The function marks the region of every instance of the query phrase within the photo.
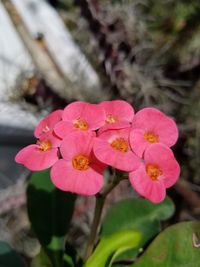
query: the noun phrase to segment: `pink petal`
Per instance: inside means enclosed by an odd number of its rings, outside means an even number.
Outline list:
[[[129,179],[131,184],[136,191],[137,192],[144,197],[148,199],[152,202],[154,203],[158,203],[164,200],[166,193],[165,187],[162,181],[161,180],[153,181],[146,173],[144,165],[142,164],[140,168],[139,168],[135,171],[129,173]]]
[[[92,168],[96,171],[100,173],[103,173],[106,168],[109,165],[107,164],[106,164],[98,160],[95,155],[93,150],[92,150],[89,156],[90,160],[90,164],[91,168]]]
[[[157,109],[153,108],[145,108],[136,113],[134,117],[132,125],[133,129],[141,129],[145,131],[149,131],[154,133],[159,136],[159,142],[166,144],[167,146],[171,146],[175,144],[177,140],[178,136],[178,129],[175,122],[173,120]]]
[[[119,129],[111,129],[104,132],[100,134],[99,133],[99,138],[105,140],[109,141],[114,139],[118,137],[124,138],[125,139],[129,141],[129,137],[131,128],[130,126],[125,128]]]
[[[116,168],[120,170],[128,171],[135,170],[140,164],[140,162],[136,155],[131,151],[123,152],[125,153],[115,150],[117,149],[112,148],[110,144],[105,140],[99,139],[101,138],[96,138],[94,144],[94,148],[93,146],[94,153],[98,160],[99,160],[104,163]]]
[[[73,102],[66,106],[66,108],[64,110],[62,118],[64,121],[68,121],[71,122],[75,119],[77,119],[84,111],[86,104],[86,102],[78,101],[74,101],[76,102]]]
[[[134,153],[141,158],[143,157],[143,154],[146,148],[151,145],[144,137],[144,131],[139,129],[132,129],[130,132],[130,145]]]
[[[164,182],[166,188],[168,188],[175,184],[179,177],[180,173],[180,167],[174,156],[174,155],[170,148],[169,148],[162,144],[156,143],[158,144],[153,144],[147,148],[144,155],[144,159],[146,164],[155,164],[159,166],[163,173],[163,184]]]
[[[87,196],[94,195],[100,191],[103,185],[103,178],[102,174],[98,172],[91,168],[87,169],[89,170],[81,171],[75,170],[72,166],[71,161],[60,160],[52,167],[51,172],[51,178],[54,185],[58,188],[64,191],[68,191],[74,193]]]
[[[74,127],[72,123],[70,122],[64,121],[60,121],[62,122],[59,122],[55,125],[54,130],[55,134],[58,136],[62,139],[63,139],[69,135],[69,134],[77,132],[84,132],[88,133],[93,136],[96,136],[96,133],[93,131],[92,131],[89,129],[85,131],[79,129]]]
[[[52,132],[53,128],[54,128],[55,124],[61,120],[63,111],[61,110],[57,110],[51,113],[42,120],[40,121],[38,125],[35,129],[34,133],[35,137],[39,138],[47,133]]]
[[[162,121],[161,119],[155,128],[155,132],[159,135],[159,142],[164,144],[170,147],[174,145],[177,141],[178,137],[178,129],[176,124],[171,118],[167,117],[164,119],[163,117]]]
[[[75,128],[74,128],[73,124],[70,122],[65,121],[61,121],[57,123],[54,128],[54,131],[56,135],[63,139],[65,137],[69,134],[73,132],[79,131]]]
[[[106,124],[99,129],[98,131],[98,135],[99,135],[105,131],[108,130],[122,129],[125,128],[130,127],[130,123],[128,122],[122,121],[117,122],[112,124]]]
[[[132,106],[127,102],[122,100],[115,100],[111,101],[105,101],[99,104],[104,108],[106,115],[112,115],[118,119],[118,121],[132,122],[134,114],[134,110]]]
[[[144,108],[142,109],[136,113],[133,119],[132,125],[133,127],[133,129],[142,129],[146,131],[153,131],[155,128],[157,123],[158,123],[161,118],[162,120],[164,114],[159,111],[158,109],[152,108]]]
[[[52,147],[56,148],[54,147],[59,147],[60,145],[62,140],[57,136],[56,136],[54,132],[48,132],[50,133],[46,133],[46,134],[41,136],[41,138],[37,141],[50,141],[52,146]]]
[[[63,114],[63,120],[65,121],[72,122],[78,119],[82,119],[86,121],[90,130],[95,130],[103,126],[105,119],[105,113],[103,109],[100,105],[96,104],[92,104],[85,102],[78,101],[72,103],[65,108]]]
[[[63,140],[60,147],[60,150],[63,158],[67,160],[70,160],[77,155],[82,155],[89,156],[92,150],[94,139],[94,138],[90,133],[81,131],[80,131],[69,134],[66,138],[63,139]]]
[[[37,171],[47,169],[50,167],[59,160],[58,154],[58,150],[57,148],[53,148],[45,152],[40,150],[38,145],[30,145],[26,147],[19,151],[15,158],[15,161],[18,163],[22,164],[27,168],[33,171]]]

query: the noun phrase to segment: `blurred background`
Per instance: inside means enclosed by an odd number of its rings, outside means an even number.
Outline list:
[[[199,0],[82,0],[0,0],[0,239],[7,241],[26,257],[31,258],[39,251],[39,246],[30,228],[26,213],[26,199],[25,195],[26,185],[30,172],[14,163],[14,158],[18,150],[34,141],[33,130],[38,121],[50,112],[58,108],[62,108],[72,101],[77,100],[89,101],[95,103],[103,100],[116,99],[123,99],[129,101],[134,107],[136,111],[140,108],[148,106],[157,107],[175,119],[178,124],[180,132],[179,141],[174,148],[174,152],[181,165],[182,171],[180,181],[168,192],[175,202],[176,206],[176,213],[169,223],[185,220],[200,219],[200,4]],[[88,234],[88,224],[91,220],[92,211],[80,226],[80,221],[76,219],[76,226],[71,235],[78,233],[75,240],[79,246],[84,240],[83,236]],[[126,195],[133,191],[126,184],[110,197],[110,201],[114,201],[118,198]],[[86,199],[78,201],[79,215],[84,212],[84,205],[90,205]]]

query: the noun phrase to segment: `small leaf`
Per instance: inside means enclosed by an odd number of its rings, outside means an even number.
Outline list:
[[[0,242],[0,267],[25,267],[25,266],[22,260],[18,254],[6,243],[4,242]]]
[[[74,263],[72,259],[69,255],[65,254],[64,255],[64,262],[67,266],[72,267],[74,267]]]
[[[33,259],[31,263],[31,267],[52,267],[51,261],[50,260],[43,250],[41,249],[40,253]]]
[[[140,247],[141,248],[158,233],[161,229],[160,221],[169,218],[174,212],[174,205],[172,201],[167,197],[162,203],[158,204],[154,204],[144,199],[137,199],[131,199],[123,200],[119,202],[112,206],[104,220],[102,227],[101,238],[108,236],[119,231],[128,230],[134,230],[138,231],[142,233],[142,238],[140,244],[135,248],[128,253],[128,252],[121,257],[118,257],[118,259],[128,258],[130,254],[132,259],[133,258],[138,255]]]
[[[132,230],[128,230],[130,231],[123,231],[107,236],[103,237],[99,243],[91,257],[88,260],[84,266],[85,267],[109,267],[113,258],[112,258],[114,254],[115,253],[119,250],[126,250],[126,249],[138,246],[141,237],[140,233]]]
[[[33,174],[29,183],[27,191],[27,205],[29,218],[31,222],[33,228],[39,240],[45,251],[50,258],[52,262],[54,267],[58,267],[62,266],[64,249],[65,247],[65,241],[67,230],[69,227],[73,212],[75,200],[75,195],[61,191],[54,187],[50,179],[49,171],[41,171]]]
[[[195,246],[193,238],[194,233],[200,239],[200,222],[183,222],[169,227],[159,234],[150,245],[144,254],[140,258],[132,267],[150,267],[148,266],[155,267],[200,267],[200,248]]]
[[[83,265],[82,259],[77,252],[77,251],[70,243],[66,242],[65,247],[64,262],[67,267],[69,266],[70,267],[82,267]]]

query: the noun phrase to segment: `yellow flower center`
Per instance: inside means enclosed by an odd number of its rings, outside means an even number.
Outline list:
[[[46,133],[50,131],[50,127],[49,129],[48,125],[45,125],[42,130],[43,133]]]
[[[47,140],[43,141],[38,140],[36,144],[39,145],[39,150],[43,152],[49,151],[52,147],[52,146],[51,142]]]
[[[117,150],[124,153],[128,151],[128,142],[123,138],[116,138],[116,139],[112,141],[111,146]]]
[[[89,158],[85,156],[81,155],[77,155],[79,156],[75,156],[72,160],[72,164],[74,169],[83,171],[88,169],[90,168],[89,164],[90,164]]]
[[[146,171],[149,176],[152,180],[158,180],[158,177],[162,175],[162,172],[157,165],[149,164],[146,166]]]
[[[148,131],[144,133],[144,136],[147,141],[152,144],[158,142],[159,136],[150,131]]]
[[[111,114],[108,114],[106,118],[106,123],[108,124],[112,124],[116,122],[117,120],[118,119]]]
[[[84,130],[88,130],[88,123],[84,120],[79,118],[77,119],[73,122],[74,127],[84,131]]]

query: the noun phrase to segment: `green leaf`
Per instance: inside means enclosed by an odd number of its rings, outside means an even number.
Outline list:
[[[25,267],[25,266],[20,257],[8,244],[4,242],[0,242],[0,267]]]
[[[141,237],[140,233],[137,232],[132,230],[127,230],[129,231],[122,231],[102,238],[100,242],[92,255],[88,260],[84,266],[85,267],[110,267],[113,260],[113,255],[119,250],[123,251],[129,248],[138,246]]]
[[[172,226],[166,229],[156,237],[146,251],[140,258],[132,267],[150,267],[148,266],[155,267],[200,267],[200,247],[195,246],[195,242],[199,243],[200,233],[200,222],[183,222]],[[195,238],[198,241],[194,241]]]
[[[44,250],[42,248],[41,250],[37,256],[33,259],[31,263],[31,267],[53,267],[53,266],[49,258],[46,254]],[[61,266],[64,267],[62,266],[72,267],[76,266],[72,258],[73,257],[71,257],[65,253],[64,252],[63,259],[64,264]]]
[[[50,260],[43,250],[41,249],[40,253],[33,259],[31,263],[31,267],[52,267],[51,261]]]
[[[65,254],[64,255],[64,262],[67,266],[72,267],[74,267],[74,263],[72,259],[69,255]]]
[[[49,171],[41,171],[33,174],[29,183],[27,191],[27,200],[28,214],[33,228],[39,240],[45,251],[50,258],[53,265],[53,267],[58,267],[62,266],[63,260],[63,255],[65,247],[65,242],[67,230],[68,230],[73,213],[75,200],[75,195],[58,190],[51,182],[50,178]]]
[[[162,203],[156,204],[151,203],[147,200],[137,198],[139,199],[129,199],[121,201],[112,206],[104,220],[102,227],[101,237],[108,236],[119,231],[128,230],[135,230],[141,232],[142,236],[141,241],[136,248],[132,249],[129,253],[123,254],[119,259],[129,258],[129,256],[133,258],[138,255],[140,249],[150,240],[161,230],[161,226],[160,221],[165,220],[171,216],[174,212],[174,205],[172,201],[167,197]]]
[[[70,243],[66,242],[65,247],[64,261],[65,265],[69,267],[81,267],[83,266],[83,262],[82,259],[77,252],[77,251]]]

